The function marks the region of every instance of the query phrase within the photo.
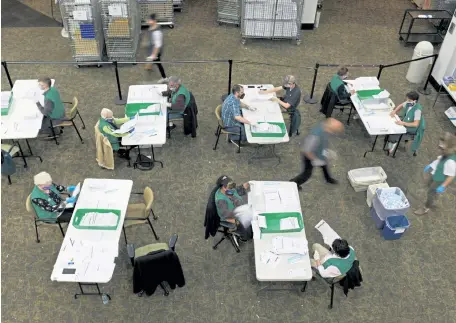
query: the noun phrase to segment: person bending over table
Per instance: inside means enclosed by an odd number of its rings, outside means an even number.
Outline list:
[[[38,218],[43,219],[55,219],[60,222],[70,222],[74,207],[72,208],[65,208],[65,203],[75,203],[75,198],[73,197],[64,198],[61,194],[71,194],[74,190],[76,186],[70,186],[66,187],[54,184],[50,175],[46,172],[41,172],[34,176],[34,187],[31,194],[31,202]]]
[[[127,117],[123,118],[114,118],[113,113],[110,109],[104,108],[101,111],[101,116],[99,120],[99,129],[102,134],[107,137],[112,147],[113,151],[117,151],[118,155],[124,158],[128,158],[128,149],[120,149],[120,145],[121,137],[127,136],[135,130],[133,128],[127,133],[122,134],[118,133],[114,133],[113,131],[117,130],[121,125],[130,120],[131,119]]]
[[[320,276],[324,278],[335,278],[346,274],[351,268],[356,259],[356,255],[354,250],[345,239],[335,239],[331,246],[332,250],[330,251],[323,246],[317,243],[313,244],[312,249],[314,255],[314,259],[311,259],[311,266],[317,270]]]
[[[233,231],[237,232],[243,240],[247,240],[251,237],[250,230],[244,228],[242,224],[234,217],[234,211],[236,207],[247,204],[247,193],[250,188],[249,182],[238,187],[229,176],[223,175],[217,181],[217,185],[219,188],[215,194],[215,201],[217,212],[223,225]]]
[[[401,121],[396,121],[396,124],[405,126],[407,131],[403,138],[407,143],[411,138],[413,136],[415,136],[412,146],[412,151],[416,152],[420,145],[424,134],[425,126],[425,121],[422,115],[422,106],[417,102],[419,98],[419,94],[415,91],[411,91],[406,94],[406,101],[395,108],[391,113],[391,117],[393,117],[403,108],[405,108],[405,115]],[[388,137],[388,141],[387,150],[388,154],[392,154],[397,146],[400,135],[391,135]]]
[[[245,142],[247,139],[246,137],[244,124],[252,124],[251,122],[242,116],[241,108],[250,108],[246,105],[239,101],[245,97],[244,89],[241,85],[237,84],[232,87],[232,92],[224,101],[222,105],[221,114],[222,121],[226,131],[237,133],[240,131],[240,135],[230,134],[229,138],[234,145],[239,146],[235,141]]]
[[[168,110],[168,118],[171,119],[180,117],[184,112],[190,101],[190,93],[186,87],[182,85],[182,81],[179,77],[171,76],[167,79],[168,83],[168,91],[163,91],[161,95],[170,97],[170,102],[167,103]],[[168,126],[170,131],[176,127],[171,121],[168,121]]]
[[[303,171],[299,175],[289,181],[295,182],[298,186],[298,190],[302,189],[301,185],[305,183],[311,176],[313,171],[313,167],[317,166],[321,167],[326,181],[331,184],[336,184],[339,182],[331,177],[327,166],[329,153],[335,154],[328,149],[328,139],[330,134],[341,133],[344,128],[343,124],[339,121],[333,118],[328,118],[312,129],[310,134],[305,138],[301,146],[301,154]]]
[[[430,211],[439,195],[441,195],[445,192],[447,187],[451,184],[456,176],[456,135],[447,132],[440,140],[439,148],[443,154],[424,168],[425,175],[430,172],[432,176],[426,176],[427,195],[427,199],[424,206],[414,211],[415,214],[420,215],[424,215]]]
[[[271,100],[277,103],[290,114],[290,128],[289,135],[290,135],[296,132],[298,135],[301,122],[301,116],[299,110],[297,109],[300,103],[301,95],[301,90],[296,83],[294,75],[288,75],[284,77],[282,86],[277,87],[264,91],[260,90],[259,93],[262,94],[274,93],[285,89],[285,93],[284,97],[279,98],[273,97]]]
[[[52,82],[50,78],[46,77],[38,79],[38,85],[40,89],[44,91],[44,108],[40,102],[36,102],[37,107],[44,117],[42,122],[41,131],[43,134],[47,135],[47,139],[52,139],[55,137],[52,135],[51,124],[51,119],[53,122],[53,127],[59,124],[61,119],[63,119],[65,115],[65,109],[59,93],[56,88],[51,86]]]

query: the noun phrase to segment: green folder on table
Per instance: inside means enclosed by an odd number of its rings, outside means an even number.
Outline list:
[[[1,107],[1,114],[2,116],[7,115],[8,115],[10,109],[13,103],[13,92],[11,92],[8,102],[8,105],[4,107]]]
[[[72,223],[74,227],[78,229],[91,230],[116,230],[119,224],[121,214],[120,210],[110,209],[78,209],[73,215],[72,219]],[[102,216],[105,214],[113,213],[116,217],[115,224],[109,225],[96,225],[96,223],[90,224],[91,225],[85,224],[81,224],[82,220],[83,220],[85,215],[92,212],[97,213],[97,217]],[[89,222],[86,218],[86,222]]]
[[[295,232],[299,232],[303,230],[304,226],[303,220],[301,214],[298,212],[284,212],[280,213],[263,213],[258,215],[264,216],[266,220],[266,228],[260,228],[262,233],[280,233]],[[290,218],[288,217],[293,217],[297,219],[300,228],[293,229],[281,230],[280,227],[280,220],[286,218]]]
[[[125,114],[129,117],[136,115],[138,112],[140,116],[151,115],[160,115],[161,111],[161,103],[127,103],[125,109]],[[153,112],[142,112],[140,111],[146,109],[151,105],[158,105],[159,109],[159,111]]]
[[[360,90],[356,92],[360,100],[366,100],[373,99],[373,95],[377,95],[383,91],[383,89],[373,89],[371,90]]]
[[[251,132],[252,137],[277,137],[279,138],[284,137],[287,131],[286,128],[285,123],[277,122],[258,122],[258,124],[267,123],[279,126],[281,130],[281,132],[279,133],[267,133],[255,132]]]

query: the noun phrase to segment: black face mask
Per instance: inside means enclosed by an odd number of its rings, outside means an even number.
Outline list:
[[[241,99],[243,99],[245,97],[245,93],[243,93],[238,97]]]

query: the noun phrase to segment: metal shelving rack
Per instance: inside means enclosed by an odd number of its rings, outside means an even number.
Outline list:
[[[68,27],[69,38],[71,45],[73,59],[77,62],[77,66],[86,65],[84,62],[102,61],[104,56],[104,38],[99,8],[97,0],[60,0],[59,2],[62,18]]]
[[[138,47],[140,31],[141,27],[139,15],[138,4],[136,0],[100,0],[101,14],[105,39],[108,60],[127,61],[136,61],[136,54]]]
[[[141,25],[146,27],[148,18],[152,14],[156,14],[158,24],[162,25],[166,25],[170,28],[174,28],[174,11],[173,0],[138,0],[141,20]]]
[[[184,0],[173,0],[173,6],[175,11],[181,12],[183,8]]]
[[[245,44],[247,38],[285,39],[295,39],[298,46],[301,42],[301,22],[304,0],[242,0],[241,11],[241,28],[242,44]]]
[[[217,0],[217,20],[221,25],[221,23],[232,24],[239,26],[240,24],[241,7],[240,0]]]

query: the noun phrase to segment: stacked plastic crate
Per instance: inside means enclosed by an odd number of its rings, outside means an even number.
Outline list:
[[[136,54],[138,46],[140,30],[141,27],[139,15],[138,4],[136,0],[101,0],[100,3],[104,34],[108,59],[114,61],[136,61]]]
[[[98,8],[98,2],[95,0],[61,0],[59,3],[62,16],[68,26],[69,37],[71,44],[73,58],[80,65],[85,65],[79,63],[87,62],[102,61],[104,54],[104,39],[100,16]]]

